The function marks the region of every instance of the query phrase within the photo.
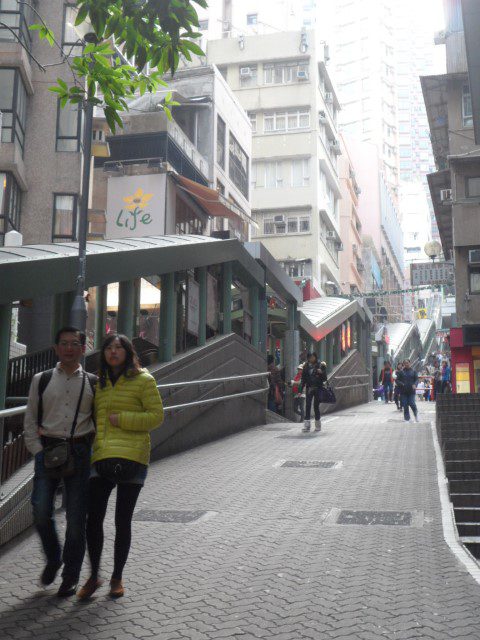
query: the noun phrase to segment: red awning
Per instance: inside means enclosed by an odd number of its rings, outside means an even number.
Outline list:
[[[208,215],[212,217],[240,218],[248,224],[257,226],[254,220],[246,213],[241,209],[232,203],[228,202],[223,196],[213,189],[210,188],[177,174],[172,175],[177,184],[183,191],[187,192],[204,211]]]

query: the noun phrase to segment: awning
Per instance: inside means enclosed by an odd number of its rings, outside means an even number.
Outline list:
[[[214,190],[173,172],[171,175],[177,184],[183,191],[187,192],[204,211],[208,215],[213,217],[239,218],[243,221],[258,228],[256,222],[245,212],[240,208],[226,200],[221,194]]]

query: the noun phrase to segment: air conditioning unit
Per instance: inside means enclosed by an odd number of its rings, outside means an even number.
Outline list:
[[[446,34],[445,30],[441,30],[434,33],[434,44],[437,45],[441,45],[446,43]]]
[[[480,249],[476,249],[472,250],[469,250],[469,263],[471,264],[480,263]]]
[[[354,253],[357,253],[358,249],[358,248],[357,244],[353,243],[355,244],[352,244],[352,249]]]
[[[325,95],[325,101],[328,103],[333,103],[333,93],[331,92],[326,92]]]
[[[323,111],[319,111],[319,123],[321,124],[325,124],[327,121],[327,117],[325,111],[321,110]]]
[[[252,77],[253,73],[252,74],[252,69],[249,67],[241,67],[240,70],[240,76],[241,78]]]
[[[344,250],[344,246],[342,242],[340,241],[338,241],[334,244],[338,252],[339,250],[339,252]]]
[[[448,202],[452,200],[452,189],[444,189],[440,190],[440,200],[443,204],[443,202]]]
[[[336,140],[334,140],[330,142],[330,148],[334,153],[338,155],[341,154],[341,150],[340,143]]]
[[[306,70],[297,70],[297,79],[300,80],[304,81],[308,80],[308,71]]]
[[[283,215],[278,215],[274,216],[274,223],[285,223],[285,216]]]
[[[334,239],[336,238],[336,234],[335,231],[326,231],[326,238],[329,239]]]

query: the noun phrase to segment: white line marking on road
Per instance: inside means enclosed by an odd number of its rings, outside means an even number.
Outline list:
[[[439,441],[434,422],[432,420],[430,423],[435,453],[437,469],[437,478],[441,505],[443,530],[444,538],[451,551],[464,566],[477,583],[480,584],[480,567],[473,557],[464,546],[460,542],[455,524],[453,506],[449,498],[445,469]]]

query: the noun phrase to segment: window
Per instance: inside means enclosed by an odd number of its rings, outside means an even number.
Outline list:
[[[23,152],[26,121],[27,95],[25,88],[18,69],[6,68],[0,68],[0,111],[3,113],[1,139],[4,142],[18,142]]]
[[[309,185],[310,177],[309,173],[310,165],[310,161],[307,157],[303,159],[294,159],[292,162],[292,183],[291,183],[293,187],[304,187]]]
[[[283,84],[294,83],[308,80],[308,63],[303,61],[291,61],[293,62],[271,63],[264,64],[264,84]]]
[[[56,151],[78,152],[80,147],[81,110],[79,105],[73,105],[69,103],[63,108],[60,105],[60,101],[57,102],[57,123],[56,146]]]
[[[247,14],[246,18],[247,24],[248,25],[254,25],[258,24],[258,15],[257,13],[253,13],[251,14]]]
[[[466,198],[476,198],[480,197],[480,177],[466,177]]]
[[[17,182],[11,173],[0,172],[0,239],[9,231],[13,229],[18,231],[20,227],[21,191]]]
[[[217,115],[217,162],[219,166],[225,169],[225,159],[226,137],[226,127],[225,123],[221,117]]]
[[[239,66],[240,81],[241,87],[246,87],[254,85],[257,85],[257,65],[251,66]]]
[[[471,294],[480,294],[480,266],[469,266],[469,289]]]
[[[216,185],[216,189],[219,194],[225,196],[225,186],[217,177]]]
[[[263,235],[279,235],[305,233],[310,233],[310,215],[306,214],[296,215],[298,214],[274,214],[263,218]]]
[[[62,41],[62,47],[66,55],[73,57],[80,55],[82,53],[83,49],[79,36],[76,32],[74,26],[78,10],[76,6],[72,4],[66,4],[64,8],[64,17]]]
[[[252,128],[252,133],[256,133],[257,131],[257,116],[256,112],[248,112],[247,114],[251,124]]]
[[[0,21],[10,28],[0,27],[0,41],[9,41],[14,42],[19,41],[30,52],[32,42],[29,27],[32,22],[32,13],[30,7],[25,3],[20,3],[15,0],[0,0]]]
[[[473,127],[472,103],[469,85],[463,85],[462,90],[462,127]]]
[[[204,19],[199,21],[199,29],[200,31],[204,31],[208,30],[209,23],[208,19]]]
[[[310,110],[294,110],[283,112],[269,112],[264,115],[264,132],[279,132],[296,130],[301,129],[308,129],[310,126]]]
[[[67,240],[72,241],[76,239],[77,207],[78,196],[75,194],[54,194],[54,212],[53,223],[52,242],[58,241]]]
[[[248,199],[248,181],[249,161],[248,157],[234,136],[230,132],[229,145],[229,176],[237,187],[244,197]]]

